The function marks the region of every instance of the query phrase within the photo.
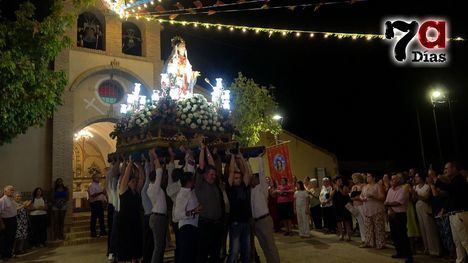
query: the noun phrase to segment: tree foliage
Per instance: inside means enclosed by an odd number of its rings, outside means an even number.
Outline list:
[[[75,16],[69,13],[63,13],[63,0],[54,0],[49,14],[40,21],[36,19],[35,6],[28,1],[20,4],[19,10],[15,10],[15,19],[0,18],[0,141],[0,145],[9,142],[19,134],[25,133],[30,126],[42,126],[48,118],[52,117],[53,113],[61,102],[61,95],[67,83],[67,79],[63,71],[54,71],[52,62],[62,49],[69,46],[71,42],[65,33],[71,27]]]
[[[271,117],[277,112],[277,104],[270,91],[266,88],[255,83],[253,79],[249,79],[242,75],[242,73],[238,73],[238,76],[230,86],[233,102],[233,124],[239,132],[238,136],[235,138],[244,146],[254,146],[260,139],[261,133],[266,132],[277,134],[281,131],[281,125]]]

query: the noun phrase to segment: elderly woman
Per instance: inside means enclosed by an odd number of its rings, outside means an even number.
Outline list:
[[[365,238],[365,243],[359,247],[363,248],[374,247],[378,249],[382,249],[385,248],[385,209],[384,204],[385,196],[383,183],[377,183],[375,175],[368,173],[367,176],[367,184],[362,189],[360,199],[363,203],[362,211],[364,216]]]
[[[23,252],[24,242],[28,237],[29,225],[29,219],[28,214],[27,207],[31,205],[31,201],[23,201],[21,192],[16,192],[14,201],[16,205],[17,211],[17,226],[14,247],[14,254],[20,254]]]
[[[437,256],[441,254],[441,249],[439,237],[437,230],[437,227],[434,220],[431,207],[429,203],[431,196],[431,188],[426,182],[426,178],[424,175],[417,173],[414,178],[415,182],[414,190],[415,194],[414,198],[417,200],[415,205],[416,209],[417,218],[419,223],[421,235],[423,240],[424,248],[425,249],[424,253]]]
[[[318,180],[314,178],[310,179],[310,180],[308,192],[309,192],[310,207],[310,214],[313,222],[312,222],[315,229],[322,229],[322,212],[321,210],[319,197],[320,195],[320,190],[318,186]]]
[[[351,189],[350,196],[354,207],[359,212],[356,214],[354,214],[358,223],[360,234],[362,244],[366,243],[365,242],[365,231],[364,222],[363,207],[363,203],[360,198],[361,193],[363,188],[365,184],[365,179],[363,174],[359,173],[353,173],[352,175],[352,179],[354,184],[352,188]]]
[[[325,177],[324,179],[323,177],[323,185],[320,194],[319,200],[320,200],[323,216],[324,226],[326,234],[327,233],[331,233],[335,232],[336,228],[336,224],[335,211],[333,204],[333,196],[334,192],[329,178]]]

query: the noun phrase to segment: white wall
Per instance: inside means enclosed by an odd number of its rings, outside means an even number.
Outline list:
[[[51,138],[49,138],[47,132],[51,128],[46,126],[42,128],[30,128],[26,134],[18,136],[12,143],[0,146],[0,186],[2,192],[4,186],[10,184],[16,187],[17,190],[23,192],[32,192],[34,188],[39,186],[45,189],[50,189],[51,183]]]

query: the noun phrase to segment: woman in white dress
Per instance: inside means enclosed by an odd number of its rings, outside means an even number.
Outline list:
[[[297,216],[298,225],[299,231],[299,236],[305,238],[310,237],[309,216],[309,194],[305,189],[304,185],[302,181],[298,181],[296,184],[296,191],[294,194],[294,210]]]
[[[354,214],[358,223],[359,231],[360,231],[361,243],[364,244],[365,242],[365,231],[364,222],[363,207],[363,203],[360,198],[361,193],[363,188],[365,184],[365,178],[363,174],[359,173],[353,173],[352,175],[352,179],[354,184],[352,188],[351,189],[350,195],[354,208],[359,212]]]
[[[437,229],[434,218],[432,214],[432,210],[429,204],[429,200],[431,196],[431,190],[430,186],[426,183],[425,176],[416,173],[415,177],[415,181],[416,185],[414,187],[416,203],[415,207],[420,229],[421,234],[425,250],[424,253],[437,256],[440,255],[441,249],[439,237]]]

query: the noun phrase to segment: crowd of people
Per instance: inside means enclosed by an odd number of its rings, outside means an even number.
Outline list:
[[[112,167],[108,174],[106,191],[99,187],[89,193],[102,195],[106,192],[109,202],[109,209],[113,211],[109,231],[108,256],[110,261],[153,262],[163,262],[164,254],[168,237],[168,229],[171,227],[176,239],[175,262],[224,262],[254,262],[256,254],[253,238],[256,236],[268,262],[279,262],[280,259],[273,235],[273,222],[268,209],[269,188],[263,170],[262,158],[257,158],[261,172],[254,174],[248,161],[238,152],[227,153],[227,163],[223,170],[221,156],[213,148],[213,153],[202,143],[197,163],[192,150],[182,147],[185,157],[176,164],[174,150],[169,147],[167,157],[158,156],[158,150],[154,149],[139,156],[131,156],[125,161],[123,157],[112,161]],[[101,214],[100,207],[95,214],[98,218]],[[230,242],[225,242],[228,235]]]
[[[443,175],[430,168],[427,175],[411,169],[407,172],[390,173],[379,176],[372,173],[354,173],[350,178],[339,176],[299,180],[283,178],[278,182],[265,176],[262,155],[251,162],[258,162],[259,172],[253,173],[249,163],[238,151],[225,152],[223,161],[216,148],[211,150],[201,142],[197,162],[193,150],[183,147],[179,148],[186,156],[177,162],[174,150],[170,146],[167,153],[161,154],[164,149],[153,149],[138,156],[134,155],[112,159],[105,186],[100,186],[99,177],[94,177],[88,189],[91,212],[90,232],[92,237],[98,236],[95,225],[99,222],[99,236],[108,236],[108,260],[115,262],[163,262],[165,249],[173,231],[175,238],[175,262],[258,262],[259,258],[253,241],[256,236],[267,262],[281,262],[273,233],[284,230],[284,235],[293,236],[293,229],[296,224],[300,238],[311,238],[311,227],[326,234],[336,233],[341,241],[350,241],[354,233],[359,233],[362,248],[386,249],[388,231],[396,252],[392,257],[413,261],[413,254],[420,252],[428,255],[453,257],[457,263],[465,262],[468,249],[468,182],[455,162],[446,163]],[[47,239],[47,225],[53,218],[54,239],[64,239],[63,226],[69,194],[61,179],[56,180],[50,206],[39,187],[33,191],[31,200],[23,201],[20,192],[15,193],[13,186],[6,186],[0,201],[0,238],[2,258],[6,260],[16,253],[21,253],[26,242],[35,247],[44,246]],[[104,208],[108,213],[107,229],[104,220]]]
[[[9,185],[4,187],[3,191],[3,195],[0,199],[0,253],[3,261],[7,261],[14,256],[24,253],[30,248],[32,249],[46,246],[46,241],[48,240],[48,225],[52,224],[52,235],[49,239],[64,240],[64,225],[65,215],[69,198],[69,193],[68,188],[63,185],[63,180],[59,177],[55,182],[55,186],[49,203],[44,195],[42,188],[38,187],[33,190],[30,200],[23,200],[23,196],[21,192],[15,190],[14,186]]]
[[[384,175],[379,177],[371,173],[354,173],[347,181],[342,175],[332,178],[324,177],[320,188],[317,179],[306,178],[304,183],[296,180],[296,191],[293,196],[292,188],[287,186],[287,182],[284,178],[279,186],[270,180],[269,196],[270,212],[278,231],[283,221],[286,230],[285,235],[290,235],[291,223],[294,218],[290,205],[285,206],[284,201],[294,205],[300,237],[310,237],[309,226],[326,233],[336,233],[340,239],[350,241],[354,230],[359,233],[362,248],[386,249],[387,235],[389,229],[391,239],[396,251],[392,258],[402,258],[409,262],[413,262],[413,254],[417,253],[420,244],[422,254],[452,258],[458,263],[465,262],[468,249],[468,188],[467,177],[462,175],[460,168],[456,162],[447,162],[442,175],[430,168],[427,174],[417,173],[413,168],[408,171]],[[353,229],[353,220],[357,227]],[[290,196],[286,201],[284,196]]]

